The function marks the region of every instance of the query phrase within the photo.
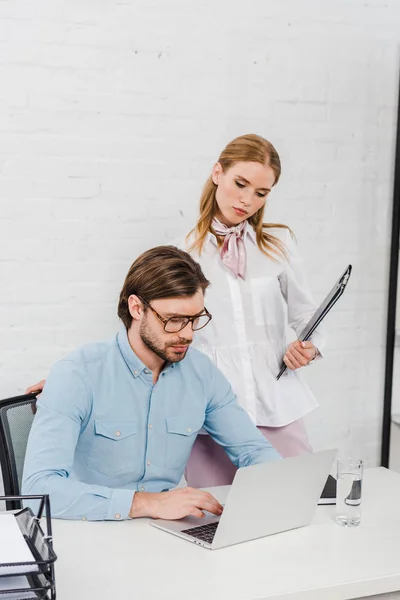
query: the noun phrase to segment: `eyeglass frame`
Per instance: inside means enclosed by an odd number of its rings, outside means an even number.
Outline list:
[[[192,317],[183,315],[177,315],[173,317],[165,318],[160,315],[151,305],[151,304],[142,297],[138,295],[138,297],[146,306],[152,310],[152,311],[163,324],[164,326],[164,330],[167,333],[177,333],[183,330],[190,322],[192,325],[192,331],[198,331],[202,329],[207,326],[212,319],[212,315],[209,312],[206,307],[204,307],[205,315],[204,313],[193,316]],[[165,329],[168,322],[172,319],[177,317],[181,317],[187,319],[187,323],[182,327],[178,331],[170,332]],[[209,320],[201,328],[197,329],[193,329],[193,322],[198,318],[202,316],[208,316]]]

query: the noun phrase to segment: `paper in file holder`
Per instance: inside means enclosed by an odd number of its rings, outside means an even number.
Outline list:
[[[28,555],[34,559],[21,562],[5,562],[3,557],[0,567],[0,600],[38,599],[43,600],[55,600],[56,596],[55,586],[54,565],[57,557],[53,549],[51,520],[50,501],[48,495],[25,495],[21,496],[0,496],[0,501],[22,500],[27,501],[33,500],[40,501],[39,509],[36,516],[30,507],[26,507],[13,513],[9,511],[0,514],[0,525],[2,518],[10,519],[14,517],[25,542],[29,549]],[[46,534],[41,528],[41,519],[45,512]],[[8,553],[7,539],[2,539],[2,546]],[[14,522],[9,521],[10,524],[14,526]],[[11,539],[9,543],[11,548]]]

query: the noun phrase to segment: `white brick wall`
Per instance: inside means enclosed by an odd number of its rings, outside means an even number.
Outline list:
[[[317,300],[322,298],[349,261],[355,268],[347,293],[329,319],[331,337],[325,360],[305,373],[322,406],[307,419],[315,448],[335,445],[361,453],[369,464],[378,464],[383,393],[384,349],[400,28],[399,0],[254,0],[246,4],[237,0],[204,0],[195,3],[182,0],[68,0],[0,0],[0,397],[14,394],[46,375],[51,364],[77,345],[110,335],[117,328],[116,307],[119,290],[131,261],[146,247],[163,243],[188,230],[195,218],[201,187],[219,151],[233,136],[255,131],[272,140],[281,153],[284,176],[271,197],[269,219],[286,222],[295,230]]]

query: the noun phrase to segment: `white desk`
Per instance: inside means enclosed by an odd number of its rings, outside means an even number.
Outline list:
[[[381,600],[400,599],[400,475],[382,468],[366,470],[363,493],[362,523],[358,528],[346,529],[332,523],[333,506],[320,506],[311,526],[216,551],[210,551],[151,527],[146,519],[121,522],[87,522],[54,520],[54,547],[58,557],[56,564],[57,600],[104,600],[130,598],[145,600],[171,599],[178,600],[338,600],[377,596]],[[227,488],[214,488],[213,492],[222,502]]]

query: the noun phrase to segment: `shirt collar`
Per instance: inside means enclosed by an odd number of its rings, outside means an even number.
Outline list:
[[[140,360],[133,350],[130,344],[125,326],[122,326],[117,336],[117,341],[122,355],[126,363],[134,378],[138,377],[143,372],[147,375],[149,375],[153,372]],[[167,363],[161,372],[165,373],[171,370],[175,365],[175,363]]]
[[[245,231],[244,232],[244,236],[248,237],[252,240],[254,244],[257,244],[257,241],[256,232],[253,227],[252,227],[248,221],[246,221]]]

